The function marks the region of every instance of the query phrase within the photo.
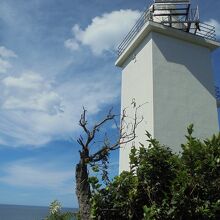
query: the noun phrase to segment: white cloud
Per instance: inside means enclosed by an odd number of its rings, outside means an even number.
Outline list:
[[[209,24],[215,27],[216,35],[218,39],[220,36],[220,24],[217,20],[213,19],[211,19],[205,22],[205,23]]]
[[[49,114],[55,114],[61,111],[61,99],[58,94],[51,90],[51,83],[47,80],[43,78],[40,74],[29,71],[25,72],[18,77],[11,76],[7,77],[2,80],[5,90],[6,97],[2,104],[2,109],[15,110],[26,110],[41,111],[45,112]]]
[[[8,87],[14,87],[24,89],[41,89],[42,86],[44,82],[43,77],[38,74],[31,71],[29,71],[22,73],[21,76],[17,77],[11,76],[5,78],[2,82]]]
[[[78,122],[83,106],[87,107],[90,114],[94,114],[98,112],[104,104],[112,103],[119,95],[120,88],[118,85],[119,79],[116,80],[111,74],[107,74],[106,70],[102,69],[95,73],[94,73],[92,78],[88,76],[84,76],[75,77],[70,80],[63,82],[58,85],[54,85],[53,81],[49,80],[38,73],[29,71],[19,75],[20,76],[11,76],[4,78],[0,86],[3,95],[0,98],[0,131],[1,143],[11,147],[28,146],[32,146],[36,147],[41,146],[53,140],[69,139],[79,129]],[[101,73],[105,72],[106,75],[97,73]]]
[[[18,162],[16,160],[16,163],[14,162],[3,169],[4,175],[0,177],[0,182],[2,182],[13,186],[20,187],[25,187],[44,188],[50,190],[57,190],[55,189],[62,191],[63,189],[64,191],[67,186],[69,189],[69,185],[70,181],[72,184],[74,174],[72,170],[68,171],[64,170],[56,170],[55,167],[51,167],[44,163],[43,166],[39,164],[37,165],[33,165],[35,164],[28,162],[30,163]]]
[[[44,92],[36,95],[27,97],[28,98],[24,100],[24,97],[21,97],[9,96],[3,104],[2,107],[3,109],[14,110],[12,109],[21,110],[26,110],[41,111],[45,112],[49,114],[55,114],[58,112],[62,112],[61,103],[61,98],[54,92]]]
[[[139,17],[141,12],[130,10],[126,10],[114,11],[110,13],[106,13],[99,17],[94,17],[90,25],[83,30],[77,24],[72,28],[73,38],[69,39],[65,42],[65,46],[71,50],[75,50],[79,49],[80,44],[83,45],[89,46],[95,55],[99,55],[106,51],[116,49],[116,47],[125,36],[134,24]]]
[[[12,66],[8,59],[10,58],[14,58],[18,56],[11,50],[10,50],[3,46],[0,46],[0,73],[6,73]]]
[[[18,76],[10,76],[3,79],[0,87],[2,91],[2,95],[0,98],[0,135],[4,144],[13,146],[30,145],[38,146],[46,143],[53,139],[53,136],[57,136],[60,131],[57,127],[61,127],[62,123],[62,98],[55,92],[51,81],[43,77],[38,73],[27,71]],[[64,134],[61,131],[61,136]]]
[[[0,46],[0,57],[7,58],[13,58],[18,56],[13,52],[15,51],[10,50],[3,46]]]
[[[68,49],[75,51],[73,50],[78,50],[79,48],[79,43],[74,39],[69,39],[64,42],[66,43],[64,43],[66,48],[70,48]]]
[[[4,60],[0,58],[0,73],[6,73],[7,72],[10,67],[11,69],[11,65],[9,61],[5,60]]]

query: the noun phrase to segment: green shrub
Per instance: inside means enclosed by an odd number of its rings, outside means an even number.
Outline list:
[[[54,200],[53,203],[52,201],[49,208],[50,212],[49,216],[47,216],[45,220],[73,220],[75,215],[74,214],[74,213],[67,212],[65,213],[61,213],[61,204],[58,200]]]
[[[193,219],[197,220],[210,219],[220,219],[220,135],[202,141],[192,136],[193,130],[192,124],[188,129],[187,140],[186,144],[182,145],[182,154],[177,155],[154,139],[147,133],[149,144],[149,148],[140,147],[139,149],[133,148],[130,155],[130,166],[131,168],[129,172],[123,172],[112,181],[102,188],[98,185],[97,189],[93,191],[91,203],[92,203],[92,219],[107,219],[111,220],[124,219],[143,219],[148,220],[159,219],[163,220],[178,219],[188,220]]]

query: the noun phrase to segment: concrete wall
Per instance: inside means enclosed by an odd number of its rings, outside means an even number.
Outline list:
[[[132,142],[122,145],[120,150],[119,167],[120,172],[124,170],[129,170],[129,155],[132,145],[138,147],[140,146],[139,142],[146,143],[146,138],[145,131],[147,130],[153,134],[154,133],[153,124],[153,89],[152,66],[152,46],[151,33],[137,48],[130,56],[124,64],[122,72],[122,79],[121,102],[122,110],[126,108],[126,113],[128,117],[126,119],[127,124],[133,124],[134,120],[133,122],[135,108],[133,108],[131,103],[135,98],[136,106],[141,105],[143,106],[138,109],[138,115],[139,121],[143,115],[144,119],[138,127],[137,132],[138,137]],[[131,127],[128,127],[128,133]]]
[[[134,115],[134,109],[131,104],[133,100],[136,102],[136,106],[143,105],[138,111],[139,118],[144,117],[143,121],[137,129],[137,137],[134,142],[121,146],[119,162],[119,172],[125,170],[129,170],[129,154],[132,146],[140,147],[139,143],[147,145],[145,131],[148,131],[163,144],[170,146],[176,151],[180,151],[180,145],[185,142],[184,134],[186,134],[186,129],[189,124],[193,123],[195,127],[195,136],[203,138],[207,137],[219,131],[218,120],[210,55],[212,51],[220,45],[213,41],[209,41],[171,28],[152,23],[150,23],[140,34],[118,59],[116,65],[122,67],[122,81],[121,102],[122,110],[126,107],[127,119],[127,123],[133,123],[132,119]],[[127,130],[129,131],[129,125]]]
[[[154,111],[154,136],[162,143],[172,147],[176,151],[180,151],[180,144],[185,142],[184,134],[186,133],[186,129],[189,124],[193,123],[195,127],[195,133],[196,137],[205,138],[219,131],[218,120],[213,78],[212,71],[210,53],[209,49],[204,47],[156,33],[152,33],[153,45],[152,44],[153,56],[153,65]]]

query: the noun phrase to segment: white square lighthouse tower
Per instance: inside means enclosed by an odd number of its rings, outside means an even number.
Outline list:
[[[205,138],[219,131],[218,119],[211,60],[211,52],[220,46],[220,45],[215,39],[215,28],[209,25],[200,22],[198,8],[192,9],[191,4],[189,0],[155,0],[148,10],[143,13],[143,14],[129,33],[119,47],[118,58],[115,66],[122,67],[122,73],[121,108],[126,110],[126,114],[132,117],[134,109],[128,107],[135,102],[137,106],[142,105],[138,112],[139,116],[143,116],[144,119],[137,129],[137,137],[134,142],[121,146],[120,151],[119,171],[129,170],[129,155],[132,145],[138,147],[140,142],[147,146],[145,131],[151,132],[152,136],[164,144],[171,147],[174,151],[179,152],[181,144],[185,142],[184,134],[188,125],[193,123],[195,128],[195,136]]]

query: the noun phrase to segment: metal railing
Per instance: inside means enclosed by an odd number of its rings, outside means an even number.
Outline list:
[[[175,26],[171,27],[191,34],[192,34],[211,40],[216,40],[216,38],[215,27],[211,25],[199,22],[199,20],[192,20],[193,17],[197,17],[195,15],[194,9],[192,9],[191,14],[192,12],[191,16],[189,16],[187,20],[182,20],[182,18],[173,22],[171,22],[171,24],[175,23],[176,24],[184,24],[189,25],[190,23],[190,29],[185,28],[176,28]],[[131,42],[137,35],[142,29],[145,24],[149,21],[152,21],[156,23],[160,23],[166,26],[171,26],[170,23],[161,21],[160,19],[156,20],[152,13],[148,10],[145,10],[140,17],[121,43],[118,47],[118,56],[119,56],[124,52]]]
[[[197,30],[196,35],[211,40],[216,40],[216,36],[215,27],[206,23],[201,23],[200,21],[199,26],[199,28],[201,29]]]
[[[144,11],[136,23],[129,32],[121,43],[118,47],[118,56],[120,56],[128,46],[135,37],[141,30],[145,23],[150,20],[149,16],[151,15],[147,12],[149,11],[148,10]]]

